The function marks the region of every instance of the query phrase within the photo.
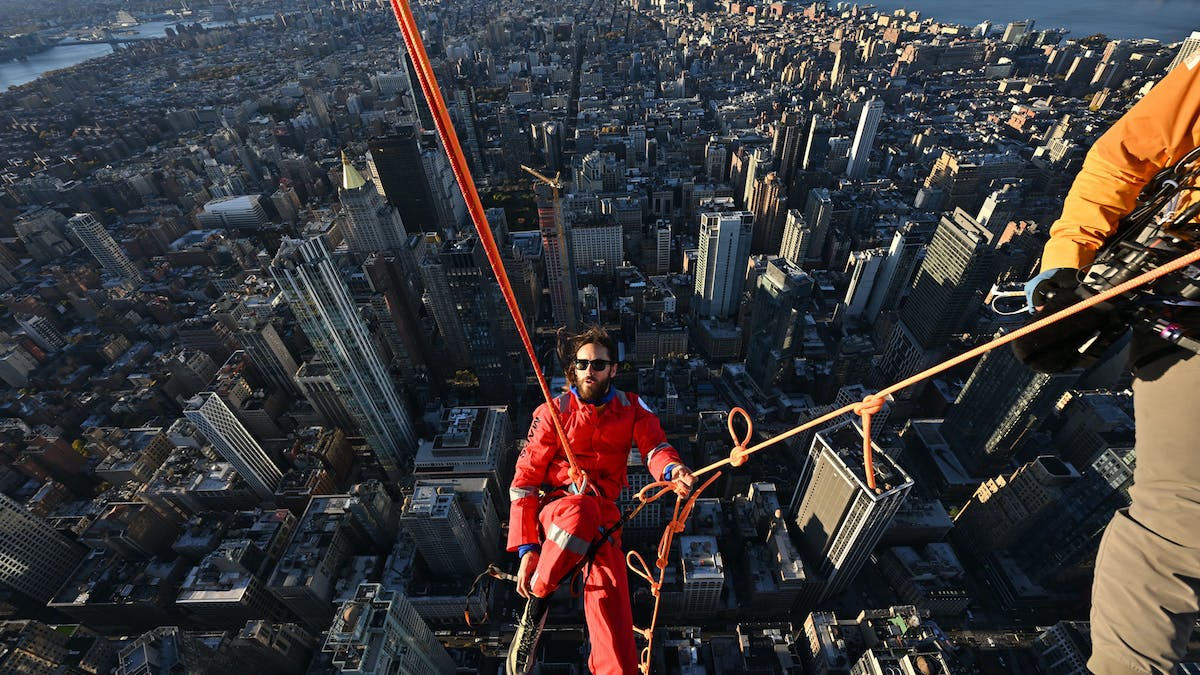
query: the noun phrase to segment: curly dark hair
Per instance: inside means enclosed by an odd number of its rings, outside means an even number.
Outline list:
[[[563,371],[568,383],[573,386],[577,384],[576,379],[576,371],[573,364],[575,356],[584,345],[595,343],[606,349],[610,360],[616,361],[619,353],[617,343],[610,333],[599,325],[594,324],[585,327],[582,331],[573,335],[568,335],[564,329],[559,331],[559,354],[563,367]]]

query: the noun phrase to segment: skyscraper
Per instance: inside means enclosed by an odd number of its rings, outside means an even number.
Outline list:
[[[718,610],[720,598],[725,582],[724,565],[716,537],[688,535],[679,537],[683,588],[683,612],[688,616],[707,616]]]
[[[559,325],[564,326],[569,330],[574,330],[579,325],[578,288],[567,235],[561,201],[556,190],[539,182],[534,188],[537,199],[539,224],[544,250],[544,261],[554,320]]]
[[[862,318],[866,312],[872,293],[877,287],[876,282],[888,254],[883,248],[852,252],[850,259],[850,264],[853,268],[850,282],[843,300],[844,314],[847,318]]]
[[[849,159],[846,175],[854,179],[860,179],[865,176],[868,164],[869,156],[883,112],[883,100],[872,98],[864,104],[854,140],[850,150]]]
[[[753,149],[749,156],[745,176],[745,184],[741,195],[743,208],[749,209],[757,181],[765,176],[770,170],[773,159],[769,148],[764,146]]]
[[[234,335],[258,373],[267,381],[290,395],[299,395],[299,390],[295,378],[298,366],[290,351],[279,335],[269,317],[248,313],[240,317]]]
[[[804,210],[804,221],[809,229],[810,236],[805,238],[799,245],[799,253],[804,261],[804,265],[812,267],[819,267],[823,258],[826,239],[829,231],[832,218],[833,205],[831,194],[827,188],[814,188],[809,191]]]
[[[746,371],[763,391],[769,391],[784,369],[790,366],[792,358],[798,354],[803,343],[803,326],[806,304],[811,297],[814,285],[813,279],[798,267],[778,256],[768,260],[765,272],[758,277],[752,303],[752,321],[749,334],[746,339],[747,345]]]
[[[1036,372],[1018,361],[1011,349],[998,349],[987,353],[979,360],[954,404],[946,413],[941,432],[957,456],[972,475],[981,476],[1001,469],[1018,450],[1029,435],[1054,412],[1056,402],[1078,379],[1080,371],[1049,374]]]
[[[1200,51],[1200,31],[1192,31],[1188,38],[1185,39],[1181,45],[1179,50],[1167,68],[1166,72],[1170,72],[1176,68],[1179,64],[1183,63]]]
[[[74,234],[95,257],[106,271],[131,283],[141,283],[144,277],[105,228],[90,213],[79,213],[68,220],[67,229]]]
[[[772,172],[756,180],[748,207],[755,217],[755,223],[751,246],[751,254],[777,255],[780,250],[788,205],[788,201],[782,180],[777,173]]]
[[[400,520],[401,526],[412,536],[420,554],[434,574],[443,577],[473,578],[486,564],[486,556],[492,553],[482,551],[476,534],[467,518],[454,486],[433,480],[419,480],[416,485],[413,494],[406,500]]]
[[[878,447],[873,448],[876,490],[869,489],[865,481],[862,451],[863,433],[854,422],[846,422],[816,433],[797,491],[803,495],[796,518],[796,524],[799,529],[799,548],[816,573],[825,579],[816,596],[805,599],[813,604],[839,592],[852,581],[885,531],[913,485],[911,478]]]
[[[705,212],[701,217],[698,261],[694,289],[696,297],[696,314],[703,317],[727,318],[735,311],[741,294],[754,224],[754,215],[747,211]]]
[[[823,167],[830,150],[830,138],[832,134],[832,125],[830,121],[815,114],[811,121],[802,164],[804,170],[809,171]]]
[[[1036,521],[1037,516],[1054,505],[1064,490],[1081,478],[1075,467],[1052,456],[1039,456],[1014,471],[983,482],[974,495],[955,516],[955,529],[951,531],[956,543],[980,556],[1019,543]]]
[[[338,394],[344,401],[388,476],[394,480],[401,479],[406,463],[416,448],[416,437],[410,418],[397,396],[393,382],[378,353],[343,278],[334,263],[323,238],[315,237],[307,240],[285,238],[271,266],[271,272],[293,310],[306,336],[328,368]]]
[[[980,291],[990,283],[994,255],[993,234],[981,226],[968,214],[960,208],[952,214],[943,216],[927,248],[926,255],[916,273],[910,288],[910,295],[900,311],[900,321],[888,340],[881,363],[882,374],[887,378],[899,379],[912,374],[928,364],[952,334],[961,329],[971,310],[981,299]]]
[[[187,402],[184,412],[185,417],[193,422],[223,458],[227,460],[261,499],[271,499],[282,478],[282,473],[255,439],[216,393],[210,391],[200,393]]]
[[[785,217],[782,240],[779,254],[794,265],[800,266],[804,261],[805,248],[811,239],[811,233],[803,214],[800,210],[793,208],[788,210]]]
[[[925,246],[936,225],[931,222],[910,221],[896,231],[875,281],[863,317],[864,321],[873,324],[882,312],[896,310],[909,288],[911,279]]]
[[[0,492],[0,585],[17,591],[40,603],[48,602],[58,589],[84,558],[85,548],[68,539],[23,506]]]
[[[388,205],[377,191],[375,185],[366,181],[350,162],[348,156],[342,152],[342,168],[343,178],[339,193],[346,226],[346,239],[351,252],[362,255],[377,251],[397,251],[407,245],[407,234],[398,209]]]
[[[384,589],[382,585],[364,583],[359,586],[354,598],[342,604],[337,612],[322,651],[332,652],[331,662],[343,672],[359,675],[389,675],[393,673],[427,673],[435,675],[453,675],[456,670],[454,662],[424,621],[417,613],[404,593]]]
[[[710,137],[705,149],[705,175],[713,181],[719,182],[723,181],[728,177],[729,165],[728,148],[716,135]]]
[[[801,112],[794,110],[789,110],[784,112],[780,121],[777,126],[772,151],[779,161],[778,171],[780,179],[785,186],[790,186],[792,179],[802,160],[805,137],[805,118]]]
[[[433,228],[437,222],[437,213],[433,206],[424,170],[416,127],[409,125],[397,127],[390,135],[373,138],[368,141],[367,163],[377,188],[398,211],[404,224],[415,232],[422,232]]]
[[[505,307],[481,243],[475,236],[443,242],[438,248],[429,247],[420,264],[421,273],[425,284],[427,305],[437,323],[452,369],[469,370],[477,377],[485,397],[491,400],[501,400],[512,394],[512,386],[523,379],[523,360],[507,358],[507,354],[513,349],[519,349],[519,337],[512,319]]]

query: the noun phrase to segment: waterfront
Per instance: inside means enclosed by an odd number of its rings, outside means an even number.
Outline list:
[[[33,81],[46,72],[70,67],[91,59],[100,57],[112,53],[112,46],[103,44],[60,45],[39,53],[31,55],[24,61],[12,61],[0,64],[0,91]],[[165,21],[143,23],[133,28],[137,36],[150,38],[165,37],[165,28],[187,22]],[[203,22],[204,27],[228,25],[229,21]]]
[[[977,0],[967,3],[956,0],[882,0],[874,4],[882,10],[907,9],[920,11],[922,17],[970,26],[989,20],[1003,28],[1005,23],[1033,18],[1036,29],[1063,28],[1070,30],[1070,37],[1082,37],[1100,32],[1112,38],[1155,38],[1167,43],[1183,40],[1194,30],[1200,30],[1200,0],[1062,0],[1051,3],[1040,0]]]

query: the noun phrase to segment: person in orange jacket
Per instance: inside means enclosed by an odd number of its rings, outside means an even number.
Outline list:
[[[1087,667],[1098,675],[1172,672],[1186,652],[1188,640],[1200,610],[1200,442],[1200,417],[1193,396],[1200,382],[1200,356],[1176,347],[1146,330],[1135,328],[1131,350],[1135,375],[1136,463],[1130,506],[1117,512],[1105,531],[1096,559],[1091,616],[1093,651]],[[1140,191],[1158,171],[1171,165],[1200,145],[1200,56],[1200,52],[1184,60],[1094,143],[1065,200],[1062,215],[1053,226],[1041,260],[1041,273],[1025,286],[1030,305],[1045,314],[1071,303],[1083,269],[1092,263],[1098,248],[1116,231],[1119,220],[1133,209]],[[1039,345],[1042,360],[1053,353],[1055,340],[1066,344],[1090,331],[1088,318],[1078,321],[1054,323]],[[1176,215],[1198,198],[1193,184],[1175,207]],[[1200,328],[1200,307],[1180,322],[1194,330]]]
[[[569,341],[570,360],[564,367],[571,391],[560,395],[553,406],[544,403],[534,412],[525,447],[518,458],[510,492],[511,501],[508,549],[520,555],[517,592],[528,600],[508,657],[509,673],[524,673],[532,666],[533,652],[548,606],[548,596],[589,551],[603,532],[621,518],[615,501],[627,482],[627,461],[634,442],[651,476],[676,483],[676,491],[683,496],[696,481],[668,441],[656,415],[636,394],[619,391],[611,384],[617,368],[617,344],[603,328],[591,327]],[[591,644],[589,667],[597,675],[638,672],[626,567],[618,530],[597,545],[584,582],[585,617]],[[551,415],[559,416],[577,463],[587,473],[588,481],[581,494],[572,489],[567,456],[561,447]]]

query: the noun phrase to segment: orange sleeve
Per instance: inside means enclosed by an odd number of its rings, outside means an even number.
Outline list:
[[[1061,217],[1051,226],[1050,239],[1043,251],[1041,269],[1080,268],[1091,263],[1097,250],[1116,229],[1120,219],[1133,209],[1139,192],[1159,170],[1173,164],[1183,155],[1200,145],[1200,58],[1194,56],[1177,66],[1097,140],[1088,153],[1065,201]]]

